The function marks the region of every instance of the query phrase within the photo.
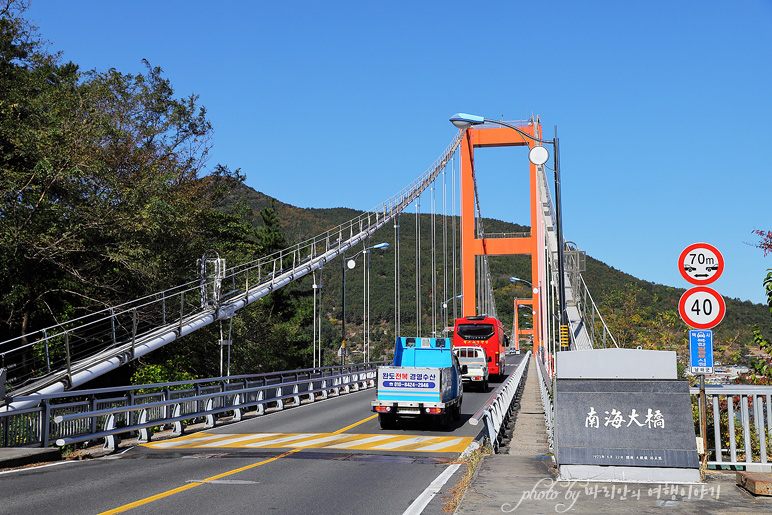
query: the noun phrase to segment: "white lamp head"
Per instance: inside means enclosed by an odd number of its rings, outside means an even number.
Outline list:
[[[549,157],[549,152],[544,146],[540,145],[535,145],[530,149],[529,154],[529,159],[532,164],[539,166],[544,165],[548,161]]]

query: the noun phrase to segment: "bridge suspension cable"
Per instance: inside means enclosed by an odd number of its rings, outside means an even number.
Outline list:
[[[365,240],[420,198],[421,194],[432,185],[459,147],[463,131],[459,131],[442,154],[425,172],[394,196],[351,220],[312,238],[267,256],[225,269],[224,273],[203,285],[197,280],[116,306],[14,338],[0,343],[0,367],[7,368],[7,388],[12,395],[57,393],[75,387],[221,319],[231,318],[236,312],[273,291],[322,268],[329,262]],[[57,357],[52,352],[55,346],[65,356]],[[218,292],[204,299],[203,291]]]

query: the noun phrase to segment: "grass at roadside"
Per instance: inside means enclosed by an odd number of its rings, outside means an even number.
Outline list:
[[[469,486],[480,463],[485,455],[492,454],[492,449],[490,445],[486,440],[484,444],[461,459],[461,461],[467,466],[466,472],[459,482],[451,489],[451,497],[447,499],[443,506],[444,511],[450,513],[454,512],[458,506],[466,490]]]

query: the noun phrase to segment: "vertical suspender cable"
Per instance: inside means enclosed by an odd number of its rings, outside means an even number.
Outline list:
[[[312,287],[313,291],[313,295],[312,328],[313,362],[312,366],[316,369],[316,308],[317,290],[316,275],[316,271],[312,272],[313,283]]]
[[[457,307],[455,299],[458,295],[457,282],[458,275],[457,258],[457,233],[456,200],[456,169],[455,164],[456,160],[459,156],[459,152],[457,151],[452,162],[451,182],[452,212],[452,249],[453,271],[453,294],[454,298],[453,307],[453,319],[458,318]]]
[[[362,269],[363,275],[363,318],[362,335],[363,339],[362,344],[362,353],[366,352],[367,346],[367,314],[368,310],[367,303],[367,277],[368,259],[370,242],[369,235],[363,242],[364,249],[363,254],[363,265]]]
[[[395,218],[394,227],[395,237],[394,235],[395,245],[395,338],[400,337],[401,317],[401,309],[400,274],[401,270],[400,265],[400,221],[401,213],[398,213]]]
[[[367,279],[366,289],[367,295],[366,294],[367,305],[366,316],[367,320],[366,333],[367,345],[366,349],[365,362],[369,362],[370,358],[371,335],[370,332],[370,254],[369,251],[366,255],[366,261],[367,265],[366,269]]]
[[[233,314],[229,319],[228,341],[227,362],[227,376],[230,377],[231,373],[230,371],[231,357],[232,336],[232,332]],[[229,378],[228,380],[229,383]]]
[[[219,340],[220,346],[220,374],[219,372],[220,377],[223,377],[223,360],[224,356],[223,355],[224,351],[223,346],[223,335],[222,320],[219,320],[219,330],[220,336]]]
[[[420,195],[416,200],[416,322],[417,336],[421,336],[421,309],[420,286],[420,264],[421,260],[420,253]]]
[[[476,266],[475,270],[476,278],[476,287],[477,309],[476,315],[482,314],[485,310],[483,305],[482,286],[482,277],[481,273],[482,267],[482,256],[476,256]]]
[[[443,202],[443,266],[443,275],[442,302],[447,296],[448,289],[447,278],[447,214],[447,198],[446,175],[445,169],[444,167],[442,172],[443,188],[442,196]],[[447,321],[448,315],[447,308],[441,311],[443,314],[443,319],[440,324],[440,329],[444,334],[444,330],[447,325]]]
[[[322,316],[323,312],[322,307],[322,285],[323,287],[322,270],[323,270],[320,266],[319,271],[319,285],[318,289],[319,301],[319,310],[318,314],[319,318],[318,329],[318,366],[321,367],[323,366],[322,359]]]
[[[431,225],[431,258],[432,290],[431,294],[432,298],[432,328],[433,336],[436,337],[437,325],[436,309],[437,287],[436,251],[436,205],[435,184],[433,181],[431,189]]]

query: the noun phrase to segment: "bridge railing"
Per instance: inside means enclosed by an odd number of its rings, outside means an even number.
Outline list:
[[[148,441],[151,435],[148,429],[156,426],[173,425],[175,434],[182,434],[184,421],[203,419],[207,426],[213,426],[218,415],[228,411],[238,420],[247,410],[254,410],[257,415],[262,415],[269,404],[282,410],[288,401],[298,406],[303,398],[311,401],[374,386],[376,368],[380,363],[370,363],[241,376],[235,376],[102,389],[85,390],[64,394],[52,394],[34,397],[39,406],[0,413],[0,447],[48,446],[55,442],[59,446],[104,438],[108,448],[114,448],[116,435],[132,431],[138,433],[140,441]]]
[[[618,347],[617,343],[598,308],[581,274],[576,274],[576,280],[571,282],[571,286],[576,297],[576,305],[578,309],[582,324],[594,348]],[[570,331],[573,345],[575,331]],[[571,346],[576,349],[576,344]]]
[[[772,472],[772,386],[738,385],[706,386],[707,406],[707,431],[705,444],[708,452],[708,464],[717,467],[733,467],[749,469],[756,471]],[[699,409],[699,387],[691,387],[690,391],[695,411]]]
[[[542,360],[536,359],[537,367],[537,372],[539,383],[540,394],[545,417],[545,423],[548,440],[549,449],[554,450],[554,408],[553,397],[552,378],[546,369]]]
[[[316,270],[366,239],[416,200],[444,169],[460,143],[463,132],[459,131],[443,153],[425,172],[398,193],[372,209],[319,235],[280,251],[227,269],[220,277],[200,279],[116,306],[108,308],[0,343],[0,368],[7,368],[7,389],[18,396],[40,391],[54,383],[63,383],[58,391],[73,387],[219,319],[232,317],[235,311],[279,288]],[[0,407],[5,403],[0,397]]]
[[[482,421],[485,429],[484,435],[488,438],[495,453],[497,453],[502,436],[502,428],[510,410],[513,409],[512,404],[518,390],[524,385],[523,378],[530,362],[531,353],[529,350],[516,370],[495,391],[487,403],[480,408],[469,420],[470,424],[477,426]]]
[[[188,283],[84,316],[38,331],[0,343],[0,368],[6,368],[9,393],[15,390],[34,391],[38,382],[48,383],[54,380],[70,381],[75,373],[108,356],[117,356],[120,361],[130,361],[134,356],[134,351],[142,336],[162,327],[181,326],[195,314],[201,311],[202,300],[200,282],[193,281]]]

